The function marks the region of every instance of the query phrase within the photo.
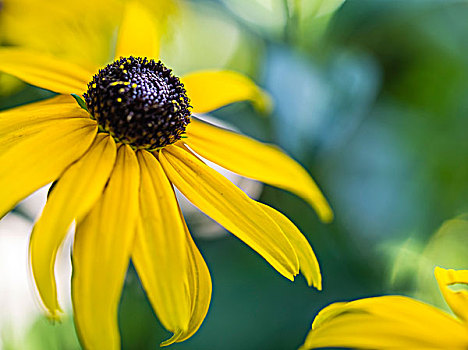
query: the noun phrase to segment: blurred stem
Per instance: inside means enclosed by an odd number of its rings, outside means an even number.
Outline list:
[[[284,39],[287,44],[292,44],[296,41],[299,21],[299,0],[283,0],[283,4],[286,21],[284,29]]]

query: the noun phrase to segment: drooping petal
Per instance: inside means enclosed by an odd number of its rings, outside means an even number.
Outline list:
[[[173,189],[160,164],[153,155],[145,151],[139,151],[138,156],[141,173],[140,198],[140,218],[132,258],[143,286],[159,319],[165,328],[172,332],[177,336],[187,330],[190,317],[190,300],[185,286],[188,275],[188,249],[183,224],[179,214],[178,206]]]
[[[69,227],[74,219],[84,217],[102,193],[113,167],[116,155],[116,149],[113,138],[99,133],[90,148],[77,162],[70,166],[60,178],[49,195],[46,205],[40,218],[34,227],[30,243],[30,259],[35,282],[44,305],[52,318],[57,318],[60,308],[58,303],[54,271],[55,260],[58,249],[65,237]]]
[[[288,218],[278,211],[262,203],[258,203],[265,212],[279,225],[283,232],[290,242],[295,250],[298,257],[301,272],[304,276],[309,286],[314,286],[320,291],[322,287],[322,279],[319,264],[312,248],[306,238],[292,222]]]
[[[438,267],[436,267],[434,272],[441,291],[447,303],[455,314],[468,325],[468,290],[453,291],[449,287],[455,284],[463,284],[468,285],[468,270],[459,270],[445,269]]]
[[[50,123],[39,132],[17,140],[0,154],[0,199],[0,218],[13,208],[18,202],[37,189],[53,181],[71,164],[81,157],[91,144],[97,132],[96,122],[88,118],[73,118],[54,121]]]
[[[190,233],[187,227],[184,219],[182,213],[180,213],[181,219],[184,225],[186,236],[189,246],[189,255],[190,259],[189,264],[189,269],[188,288],[191,301],[191,316],[187,331],[176,335],[167,341],[161,344],[165,346],[173,344],[175,342],[181,342],[191,337],[200,327],[207,314],[211,300],[212,288],[211,276],[207,266]]]
[[[347,303],[341,303],[333,304],[323,310],[318,314],[308,335],[301,349],[312,349],[326,347],[340,347],[362,349],[465,349],[468,344],[468,334],[464,325],[440,310],[428,305],[410,298],[398,296],[379,297],[362,299]]]
[[[276,147],[262,143],[247,137],[193,119],[187,128],[188,138],[184,140],[193,150],[202,156],[236,173],[289,191],[301,197],[313,206],[322,220],[329,223],[333,218],[333,213],[326,200],[312,178],[299,164]]]
[[[133,245],[138,214],[139,166],[134,152],[129,146],[121,145],[118,150],[115,165],[109,181],[103,194],[85,218],[77,223],[73,253],[72,298],[73,302],[75,322],[79,336],[84,348],[89,349],[111,350],[120,349],[120,339],[117,321],[117,314],[120,297]]]
[[[270,97],[251,80],[245,76],[237,72],[221,70],[205,70],[190,73],[182,77],[181,80],[186,88],[188,97],[190,98],[193,109],[193,113],[206,113],[235,102],[244,101],[251,101],[260,111],[268,111],[271,107],[271,102]]]
[[[92,79],[93,73],[79,66],[69,62],[63,61],[48,55],[23,49],[11,48],[2,48],[0,51],[0,71],[14,76],[32,85],[58,93],[69,94],[73,93],[80,94],[86,91],[88,82]]]
[[[167,146],[160,154],[160,160],[166,173],[171,181],[194,205],[243,241],[263,257],[279,272],[288,279],[292,280],[299,270],[299,266],[296,254],[289,241],[276,223],[252,200],[244,193],[219,173],[207,166],[187,150],[172,146]]]
[[[116,48],[115,59],[131,56],[158,59],[159,55],[160,37],[160,31],[156,22],[142,5],[136,1],[132,0],[127,3],[124,12],[124,16],[119,31]]]

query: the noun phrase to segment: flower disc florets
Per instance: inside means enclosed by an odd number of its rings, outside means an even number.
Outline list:
[[[163,147],[180,139],[190,121],[190,107],[185,88],[178,78],[172,74],[172,70],[167,68],[161,62],[133,56],[126,58],[122,58],[108,65],[97,73],[88,85],[88,89],[84,96],[89,111],[99,124],[100,129],[112,135],[116,140],[130,145],[134,148],[152,150]]]

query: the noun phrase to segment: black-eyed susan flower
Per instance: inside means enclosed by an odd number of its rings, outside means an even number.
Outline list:
[[[54,98],[0,113],[0,185],[0,218],[23,198],[40,187],[56,180],[42,214],[34,227],[30,244],[30,258],[34,279],[43,304],[53,319],[59,315],[54,269],[56,253],[72,222],[76,221],[73,251],[72,299],[76,326],[84,347],[88,349],[118,349],[120,345],[117,323],[118,304],[128,264],[132,261],[155,311],[164,327],[175,334],[166,344],[183,341],[195,333],[206,315],[211,297],[211,281],[208,269],[189,233],[176,201],[173,185],[179,189],[193,204],[255,250],[280,273],[291,281],[300,269],[309,284],[321,289],[321,276],[316,258],[306,239],[284,215],[265,205],[252,200],[229,181],[205,164],[197,154],[239,174],[297,193],[312,205],[325,222],[333,217],[329,206],[310,176],[295,162],[276,148],[210,125],[191,117],[191,113],[203,113],[240,100],[249,100],[263,106],[268,97],[252,82],[238,73],[223,71],[207,71],[191,73],[179,79],[162,63],[154,60],[158,55],[158,33],[141,5],[129,3],[119,34],[116,50],[116,59],[94,75],[83,68],[48,56],[17,49],[0,49],[0,70],[15,76],[30,84],[59,93]]]
[[[312,328],[301,349],[308,349],[332,347],[366,349],[468,349],[468,290],[456,290],[458,284],[468,284],[468,270],[447,270],[436,266],[435,274],[440,289],[447,303],[456,316],[452,316],[437,308],[411,298],[402,296],[386,296],[362,299],[345,303],[335,303],[322,310],[317,316],[313,323]]]

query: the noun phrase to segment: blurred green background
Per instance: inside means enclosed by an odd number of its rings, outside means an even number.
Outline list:
[[[330,225],[321,224],[312,209],[298,197],[266,185],[259,199],[283,212],[300,227],[314,248],[322,268],[324,281],[322,293],[308,287],[301,276],[291,283],[279,275],[263,260],[233,236],[207,238],[201,225],[191,225],[191,229],[211,271],[214,287],[210,311],[199,332],[187,342],[174,345],[172,349],[295,349],[302,343],[316,313],[331,302],[383,294],[404,293],[442,306],[432,274],[434,264],[455,268],[467,268],[468,223],[462,215],[468,211],[468,3],[461,0],[347,0],[333,13],[318,13],[304,1],[262,0],[196,0],[186,2],[191,14],[169,20],[173,33],[166,37],[161,56],[179,72],[216,66],[239,70],[251,76],[274,97],[275,107],[271,115],[261,116],[247,103],[235,104],[216,111],[212,115],[261,140],[278,144],[308,169],[324,192],[335,211],[336,220]],[[120,325],[124,349],[154,349],[169,336],[158,323],[132,269],[126,281],[120,311]],[[4,339],[4,349],[78,349],[70,320],[54,326],[41,319],[19,340]],[[46,97],[49,93],[27,86],[4,92],[0,98],[2,108]],[[321,4],[335,8],[341,1],[325,1]]]

